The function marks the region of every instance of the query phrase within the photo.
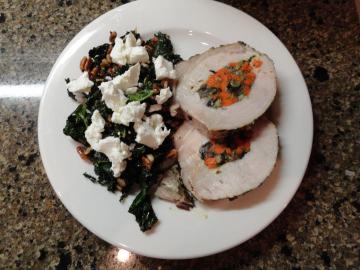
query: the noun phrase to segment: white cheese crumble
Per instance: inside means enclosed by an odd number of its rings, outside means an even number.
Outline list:
[[[170,134],[170,130],[166,128],[165,124],[164,124],[162,116],[159,114],[154,114],[149,117],[145,117],[144,121],[139,121],[134,124],[134,129],[137,134],[135,141],[139,143],[143,144],[153,149],[157,149],[163,142],[166,137]]]
[[[126,94],[133,94],[137,92],[138,88],[136,87],[131,87],[125,90]]]
[[[110,81],[108,82],[104,82],[98,87],[101,91],[102,95],[102,100],[105,102],[106,106],[114,111],[118,110],[121,107],[125,105],[128,99],[127,98],[124,94],[125,93],[114,84],[114,81]]]
[[[128,145],[127,145],[119,140],[121,139],[111,136],[101,139],[103,130],[104,132],[105,121],[98,110],[95,110],[91,118],[91,122],[90,126],[86,129],[85,133],[85,137],[87,141],[94,150],[102,153],[106,155],[109,159],[112,164],[111,168],[114,174],[114,177],[119,177],[121,173],[126,167],[126,163],[125,159],[129,158],[131,155],[131,153]]]
[[[102,100],[105,102],[106,106],[114,111],[118,111],[121,107],[125,106],[128,99],[124,94],[124,91],[127,91],[129,88],[132,91],[136,92],[137,90],[136,86],[138,83],[140,72],[140,68],[141,68],[140,64],[136,64],[128,69],[128,70],[121,75],[116,76],[112,81],[104,82],[100,84],[99,88],[102,93]],[[134,91],[134,86],[136,89]]]
[[[139,78],[141,67],[139,63],[137,63],[129,68],[127,71],[122,74],[117,76],[113,79],[113,83],[119,88],[123,90],[125,90],[128,88],[132,87],[137,86]]]
[[[139,43],[135,38],[135,37],[131,31],[125,38],[125,41],[119,37],[115,38],[115,45],[111,51],[110,56],[113,62],[117,64],[123,65],[128,64],[134,64],[138,62],[149,62],[149,56],[145,48],[146,47],[141,46],[141,39],[140,41],[140,45],[138,45]]]
[[[91,122],[90,126],[88,126],[85,132],[85,137],[87,141],[94,150],[94,145],[96,148],[96,145],[100,140],[102,138],[102,134],[100,134],[104,131],[105,121],[98,110],[95,110],[92,115],[91,118]]]
[[[131,152],[128,145],[123,142],[118,138],[117,137],[109,136],[99,141],[95,150],[104,154],[108,157],[109,160],[112,164],[111,169],[114,173],[114,177],[118,177],[122,174],[120,173],[125,170],[127,164],[126,161],[131,155]]]
[[[155,98],[158,104],[163,104],[167,101],[172,97],[172,93],[170,89],[170,87],[165,88],[161,89],[159,94],[158,95],[157,94]]]
[[[89,79],[89,77],[88,72],[83,72],[80,77],[67,83],[67,85],[68,91],[74,94],[77,101],[82,101],[83,97],[83,93],[89,93],[94,83]]]
[[[161,55],[160,55],[155,59],[153,59],[154,64],[155,68],[156,78],[158,80],[164,79],[165,78],[176,79],[176,71],[174,70],[173,63],[167,60]]]
[[[122,124],[128,126],[130,122],[134,122],[141,121],[146,109],[146,104],[144,103],[141,104],[139,101],[135,101],[129,103],[122,107],[117,111],[112,114],[112,116],[111,120],[113,123]]]

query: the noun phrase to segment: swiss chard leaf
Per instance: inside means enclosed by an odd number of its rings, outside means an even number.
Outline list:
[[[128,94],[127,98],[128,96],[129,101],[139,101],[141,102],[145,100],[153,95],[153,91],[149,89],[143,89],[145,90],[140,90],[132,94]]]
[[[146,231],[152,228],[152,227],[158,220],[158,219],[154,211],[151,203],[151,199],[149,193],[149,188],[146,186],[144,186],[134,200],[131,205],[129,209],[129,213],[133,214],[135,216],[136,220],[140,227],[141,231]]]
[[[88,144],[85,137],[85,131],[90,123],[91,121],[91,115],[87,108],[85,104],[80,104],[76,109],[68,118],[66,122],[66,124],[63,130],[63,133],[68,136],[72,137],[74,140],[86,145]]]

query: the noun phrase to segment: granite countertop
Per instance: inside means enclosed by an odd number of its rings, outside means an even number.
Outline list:
[[[103,13],[121,4],[115,0],[52,1],[40,0],[19,1],[1,0],[0,5],[0,231],[0,269],[130,269],[229,269],[356,269],[359,265],[360,226],[359,217],[360,166],[359,162],[360,118],[360,32],[359,21],[353,1],[333,0],[232,1],[228,0],[224,2],[242,10],[254,17],[271,29],[289,49],[302,71],[309,89],[314,111],[314,136],[313,151],[307,172],[301,185],[294,198],[281,215],[268,227],[252,239],[237,247],[222,253],[204,258],[182,261],[171,261],[147,258],[133,254],[123,263],[117,259],[118,249],[104,242],[88,231],[73,218],[55,195],[45,174],[39,154],[37,138],[37,117],[40,97],[45,80],[57,57],[65,46],[82,27]]]

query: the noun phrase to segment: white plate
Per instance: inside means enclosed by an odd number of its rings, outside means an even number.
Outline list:
[[[83,29],[67,46],[57,60],[47,80],[39,111],[38,133],[41,155],[47,174],[56,193],[65,206],[80,223],[99,237],[112,244],[145,256],[176,259],[191,258],[213,254],[233,247],[249,239],[259,232],[275,219],[288,204],[298,187],[306,169],[312,144],[313,124],[311,105],[306,85],[299,69],[293,58],[278,38],[259,22],[241,11],[217,2],[202,0],[198,1],[186,0],[160,0],[154,1],[140,0],[117,8],[99,17]],[[155,199],[153,205],[160,222],[153,233],[145,234],[141,232],[133,216],[127,212],[132,199],[128,199],[124,205],[118,202],[120,194],[111,194],[102,186],[93,184],[81,175],[85,171],[92,173],[92,165],[81,160],[75,150],[76,144],[62,133],[66,118],[75,108],[76,104],[67,96],[64,78],[75,78],[80,75],[79,61],[92,48],[108,41],[109,30],[114,30],[121,34],[135,27],[146,39],[159,30],[170,35],[177,53],[185,58],[214,46],[240,40],[269,55],[274,61],[278,75],[279,95],[273,107],[273,119],[278,127],[281,147],[279,160],[271,177],[259,188],[232,202],[218,202],[206,205],[197,204],[196,208],[190,212],[179,210],[171,204]]]

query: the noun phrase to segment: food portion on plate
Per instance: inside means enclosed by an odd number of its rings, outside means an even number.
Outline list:
[[[238,42],[211,49],[178,64],[176,68],[179,76],[179,81],[176,88],[175,99],[180,105],[183,110],[192,120],[186,122],[179,128],[174,137],[175,145],[178,152],[178,158],[181,169],[181,176],[185,186],[198,200],[213,200],[236,197],[255,188],[261,184],[272,171],[276,162],[278,150],[278,137],[275,125],[262,116],[269,107],[276,96],[276,77],[274,64],[268,56],[259,52],[242,42]]]
[[[262,116],[271,104],[276,94],[276,78],[274,65],[269,57],[240,42],[213,48],[186,61],[175,53],[169,36],[160,32],[145,41],[136,31],[130,31],[119,37],[116,32],[110,32],[109,42],[94,48],[80,62],[81,75],[76,79],[66,79],[67,94],[79,104],[67,120],[63,132],[81,144],[76,149],[82,159],[90,161],[94,166],[95,176],[83,173],[90,180],[105,186],[110,192],[121,191],[121,202],[130,194],[137,194],[129,209],[136,219],[142,231],[150,230],[158,220],[151,203],[152,195],[175,203],[180,208],[188,210],[194,206],[194,200],[215,200],[235,197],[255,188],[262,183],[271,172],[275,164],[278,150],[278,140],[276,126]]]
[[[274,64],[268,56],[259,52],[242,42],[238,42],[232,44],[224,45],[216,48],[212,48],[201,54],[195,56],[179,64],[177,68],[179,75],[179,81],[176,92],[175,98],[185,112],[193,117],[204,125],[210,131],[234,130],[250,124],[265,112],[271,104],[274,99],[276,92],[276,77]]]

